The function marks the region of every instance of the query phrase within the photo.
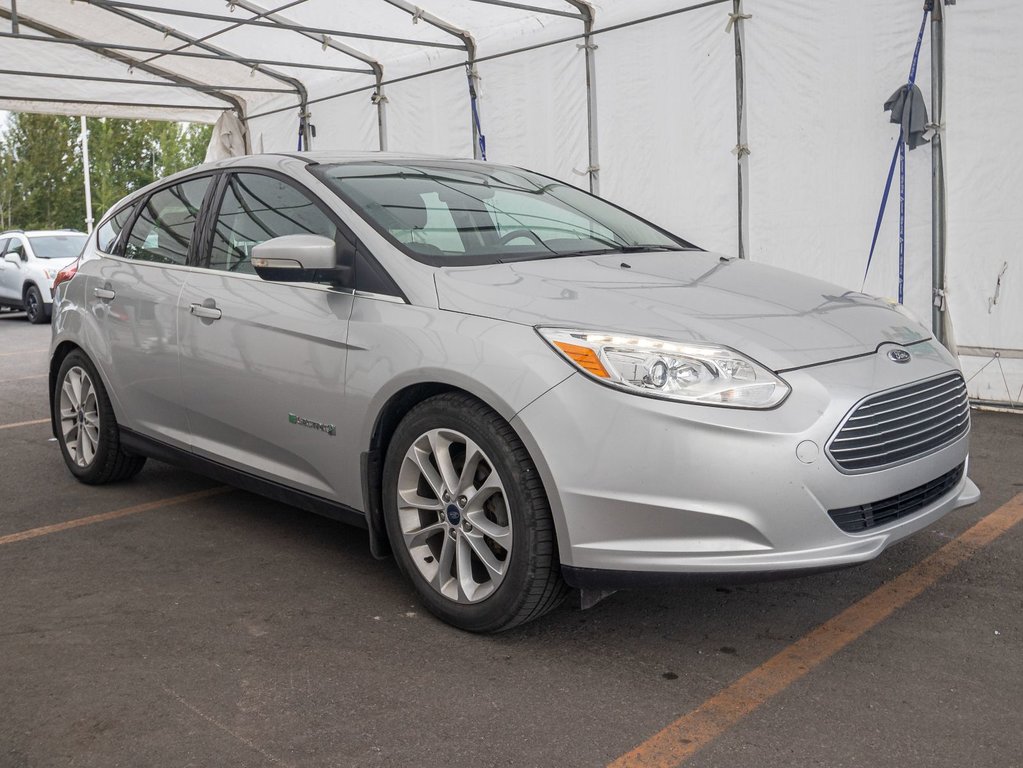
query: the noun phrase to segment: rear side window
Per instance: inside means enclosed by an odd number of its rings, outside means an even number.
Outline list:
[[[107,219],[99,226],[97,234],[97,246],[99,250],[105,253],[114,253],[114,249],[121,231],[130,217],[133,206],[128,206]]]
[[[190,180],[154,193],[144,205],[130,231],[125,248],[125,258],[159,263],[184,265],[187,261],[190,244],[200,208],[211,179],[209,176]]]
[[[250,262],[252,247],[275,237],[298,234],[316,234],[335,239],[336,227],[327,215],[303,192],[289,183],[278,178],[254,173],[237,173],[230,176],[214,226],[209,268],[240,273],[255,274]]]

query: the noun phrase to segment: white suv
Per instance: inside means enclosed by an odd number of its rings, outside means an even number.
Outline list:
[[[87,234],[70,230],[55,231],[11,231],[0,234],[0,307],[24,309],[28,320],[33,323],[42,323],[50,320],[52,305],[51,285],[58,272],[73,262],[80,254],[87,239]]]

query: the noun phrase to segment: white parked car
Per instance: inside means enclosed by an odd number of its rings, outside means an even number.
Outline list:
[[[50,320],[52,307],[51,286],[59,271],[73,262],[82,251],[88,236],[84,233],[68,230],[54,231],[10,231],[0,234],[0,306],[15,309],[24,309],[28,320],[33,323],[42,323]]]

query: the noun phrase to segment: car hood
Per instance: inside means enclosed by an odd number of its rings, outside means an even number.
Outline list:
[[[781,269],[701,252],[657,252],[557,258],[470,267],[441,268],[436,274],[439,308],[530,325],[544,325],[652,336],[677,341],[709,342],[734,348],[777,372],[872,352],[883,342],[906,344],[929,338],[930,334],[882,300]]]

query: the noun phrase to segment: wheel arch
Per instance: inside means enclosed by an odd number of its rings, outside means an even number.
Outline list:
[[[366,450],[361,457],[364,506],[370,537],[371,553],[378,558],[386,558],[391,553],[383,516],[382,497],[382,484],[384,459],[393,434],[406,414],[420,403],[434,396],[446,393],[459,393],[475,399],[494,411],[509,423],[511,428],[518,433],[513,424],[515,410],[498,399],[449,381],[433,380],[407,384],[391,394],[376,411]],[[543,461],[530,453],[534,463],[538,464]],[[544,482],[545,492],[550,496],[550,490]]]
[[[54,438],[58,437],[58,427],[54,410],[55,389],[60,368],[66,358],[71,352],[82,349],[78,345],[70,341],[63,341],[56,347],[51,356],[50,361],[48,380],[49,384],[48,394],[51,429]]]

